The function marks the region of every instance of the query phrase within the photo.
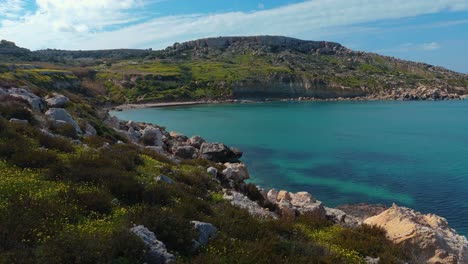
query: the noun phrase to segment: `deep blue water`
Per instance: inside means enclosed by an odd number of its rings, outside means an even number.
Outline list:
[[[137,109],[111,113],[122,119],[155,123],[190,136],[199,134],[209,141],[219,141],[239,148],[245,152],[243,160],[248,166],[253,182],[267,188],[286,189],[290,191],[308,191],[329,206],[361,202],[405,205],[426,213],[435,213],[448,219],[450,225],[460,233],[468,236],[468,101],[414,102],[379,102],[287,102],[188,106],[182,107]]]

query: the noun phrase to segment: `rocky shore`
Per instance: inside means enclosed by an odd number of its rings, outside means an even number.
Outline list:
[[[213,167],[207,168],[207,172],[216,177],[224,185],[224,198],[230,201],[235,206],[246,209],[250,214],[260,218],[284,219],[293,220],[303,215],[316,217],[318,219],[327,220],[343,226],[357,227],[364,224],[381,226],[387,233],[387,237],[395,243],[411,249],[416,259],[416,263],[468,263],[468,240],[449,227],[445,218],[432,214],[425,215],[412,209],[393,204],[390,208],[382,205],[359,204],[353,205],[343,205],[336,208],[327,207],[308,192],[302,192],[292,193],[285,190],[264,190],[257,186],[256,190],[250,190],[245,182],[250,177],[246,166],[239,160],[243,152],[222,143],[209,143],[199,136],[189,137],[177,132],[168,132],[162,127],[152,124],[140,123],[131,121],[125,122],[109,116],[106,123],[121,133],[134,143],[167,156],[175,162],[180,162],[184,159],[207,159],[218,163],[225,169],[219,170]]]

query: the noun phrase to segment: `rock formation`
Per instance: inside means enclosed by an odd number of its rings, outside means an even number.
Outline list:
[[[401,244],[414,249],[415,262],[419,263],[428,263],[459,264],[468,263],[468,240],[449,227],[446,219],[433,214],[427,214],[425,215],[408,208],[398,206],[394,204],[392,207],[375,216],[369,218],[364,221],[365,224],[379,226],[385,229],[390,240],[398,244]]]

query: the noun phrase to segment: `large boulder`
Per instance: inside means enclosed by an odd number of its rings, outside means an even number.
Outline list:
[[[433,214],[422,214],[406,207],[400,207],[394,204],[392,207],[375,216],[365,219],[364,223],[370,225],[376,225],[382,227],[387,233],[387,237],[393,242],[413,249],[416,259],[421,263],[428,263],[457,264],[468,263],[468,241],[466,237],[460,235],[453,229],[449,227],[446,219]]]
[[[145,245],[148,246],[149,250],[146,255],[146,263],[151,264],[162,264],[175,262],[175,256],[167,251],[166,246],[161,241],[157,240],[155,234],[142,225],[131,228],[131,231],[142,240]]]
[[[180,158],[183,159],[192,159],[196,157],[197,149],[191,146],[178,146],[174,148],[174,152],[173,152],[175,156]]]
[[[198,149],[200,148],[203,143],[205,143],[205,141],[202,137],[198,136],[194,136],[189,139],[189,144],[194,147]]]
[[[309,193],[305,192],[292,193],[283,190],[279,191],[272,189],[266,193],[266,198],[271,204],[275,205],[278,209],[278,213],[284,218],[290,219],[294,219],[298,215],[302,215],[313,216],[320,219],[326,219],[326,213],[325,208],[321,202],[312,197]]]
[[[27,89],[25,88],[10,88],[10,89],[6,91],[9,95],[18,98],[22,99],[28,102],[28,103],[34,111],[41,111],[45,109],[45,104],[44,100]]]
[[[199,248],[201,246],[203,246],[207,244],[210,238],[214,237],[218,229],[214,226],[212,224],[198,221],[191,221],[191,222],[194,226],[195,230],[197,230],[198,234],[198,236],[194,243],[193,249],[195,250]]]
[[[241,163],[226,163],[223,165],[227,168],[222,171],[222,172],[225,178],[231,181],[237,182],[241,182],[245,180],[250,178],[249,173],[245,164]]]
[[[66,106],[70,101],[66,96],[59,94],[54,94],[53,97],[46,99],[47,105],[52,108],[62,108]]]
[[[45,115],[48,119],[57,123],[59,123],[64,122],[73,126],[78,134],[82,134],[82,131],[78,125],[72,117],[65,109],[61,108],[50,108],[45,114]]]
[[[142,131],[141,136],[141,140],[144,145],[153,146],[163,146],[162,135],[161,130],[158,128],[149,125]]]
[[[240,158],[242,155],[242,153],[236,150],[236,152],[235,152],[231,149],[222,143],[210,143],[204,142],[206,143],[201,144],[200,151],[200,156],[201,158],[210,160],[216,162],[223,162],[221,163],[230,162],[238,162]]]

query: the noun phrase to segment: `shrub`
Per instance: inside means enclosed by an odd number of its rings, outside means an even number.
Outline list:
[[[50,136],[40,132],[37,133],[37,138],[41,146],[46,148],[58,150],[59,151],[68,153],[73,152],[74,148],[70,141],[64,138],[60,137],[56,137]]]
[[[96,187],[90,186],[83,186],[79,187],[73,188],[68,192],[64,198],[69,200],[83,208],[86,214],[96,213],[101,214],[109,214],[112,210],[112,197],[110,193]]]
[[[265,200],[265,199],[256,186],[255,184],[249,183],[244,186],[244,194],[247,195],[248,198],[253,201],[257,201],[260,205],[263,205]]]
[[[129,218],[132,223],[136,225],[143,225],[153,232],[154,232],[158,240],[162,241],[167,247],[170,250],[176,251],[183,254],[188,254],[191,252],[192,244],[192,239],[196,238],[196,233],[191,223],[186,219],[176,214],[169,209],[164,209],[147,206],[138,206],[132,208],[129,212]]]
[[[57,124],[53,122],[50,122],[49,124],[49,128],[51,132],[67,137],[74,139],[78,139],[78,135],[75,129],[72,125],[67,123],[63,123]]]
[[[99,227],[97,227],[91,230],[87,230],[87,227],[82,228],[78,227],[70,227],[65,229],[62,233],[48,241],[39,249],[38,258],[38,263],[91,263],[144,263],[143,259],[145,247],[142,241],[128,230],[121,228],[114,230],[108,231]]]
[[[24,99],[14,97],[10,95],[0,95],[0,115],[7,119],[15,118],[17,119],[26,120],[32,124],[37,123],[32,113],[29,109],[29,104]]]

